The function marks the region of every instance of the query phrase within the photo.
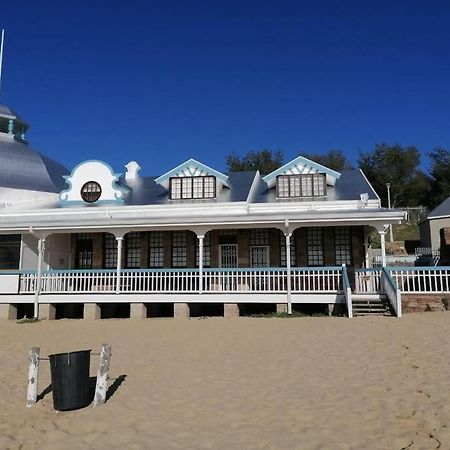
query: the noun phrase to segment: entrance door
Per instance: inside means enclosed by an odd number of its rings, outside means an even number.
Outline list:
[[[219,266],[222,268],[238,268],[238,248],[237,244],[220,244],[219,247]]]
[[[269,246],[250,246],[250,263],[251,267],[259,268],[264,267],[269,267]]]

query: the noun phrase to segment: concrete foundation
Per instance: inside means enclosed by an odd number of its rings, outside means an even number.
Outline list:
[[[95,303],[85,303],[84,306],[84,318],[87,319],[101,319],[101,309],[99,305]]]
[[[279,314],[283,313],[287,313],[287,304],[283,303],[281,304],[277,304],[276,307],[276,312]]]
[[[142,319],[147,318],[147,308],[145,304],[143,303],[131,303],[130,308],[130,318],[135,319]]]
[[[239,312],[239,305],[234,303],[225,303],[224,306],[224,317],[227,318],[234,318],[239,317],[240,313]]]
[[[52,304],[39,304],[39,319],[54,320],[55,320],[56,316],[56,309],[54,305]]]
[[[190,309],[188,304],[186,303],[175,303],[174,306],[174,318],[179,319],[188,319],[190,316]]]
[[[0,304],[0,318],[5,319],[12,320],[16,320],[17,318],[17,309],[16,305],[10,304]]]

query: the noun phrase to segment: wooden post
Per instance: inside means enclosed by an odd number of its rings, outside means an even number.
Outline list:
[[[106,399],[108,377],[109,369],[111,354],[111,344],[102,344],[102,346],[99,361],[99,365],[97,377],[95,393],[94,402],[94,407],[105,403]]]
[[[40,348],[31,348],[28,360],[29,362],[28,378],[27,393],[27,407],[31,407],[37,400],[38,378],[39,372],[39,360]]]
[[[286,245],[286,267],[287,289],[287,312],[290,316],[292,313],[292,306],[291,283],[291,255],[290,251],[291,239],[291,235],[288,231],[285,235]]]
[[[204,246],[203,248],[204,242],[204,238],[203,234],[198,236],[199,246],[199,294],[202,294],[203,290],[203,262]]]

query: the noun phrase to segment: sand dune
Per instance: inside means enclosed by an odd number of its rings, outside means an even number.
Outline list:
[[[407,314],[404,318],[358,318],[226,319],[220,318],[181,320],[168,319],[83,321],[45,321],[35,324],[18,324],[4,320],[0,321],[1,358],[0,363],[0,449],[13,449],[103,449],[107,448],[202,449],[450,449],[450,313]],[[111,343],[113,348],[111,377],[127,376],[105,406],[70,412],[53,412],[51,393],[32,408],[25,408],[27,356],[30,347],[39,345],[42,354],[91,348],[97,353],[102,342]],[[49,362],[41,361],[40,392],[49,384]],[[98,358],[94,355],[90,370],[95,376]]]

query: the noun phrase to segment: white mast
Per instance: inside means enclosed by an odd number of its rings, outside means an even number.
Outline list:
[[[4,40],[5,31],[3,28],[1,33],[0,52],[0,92],[1,94],[1,90],[2,72],[3,52]]]

